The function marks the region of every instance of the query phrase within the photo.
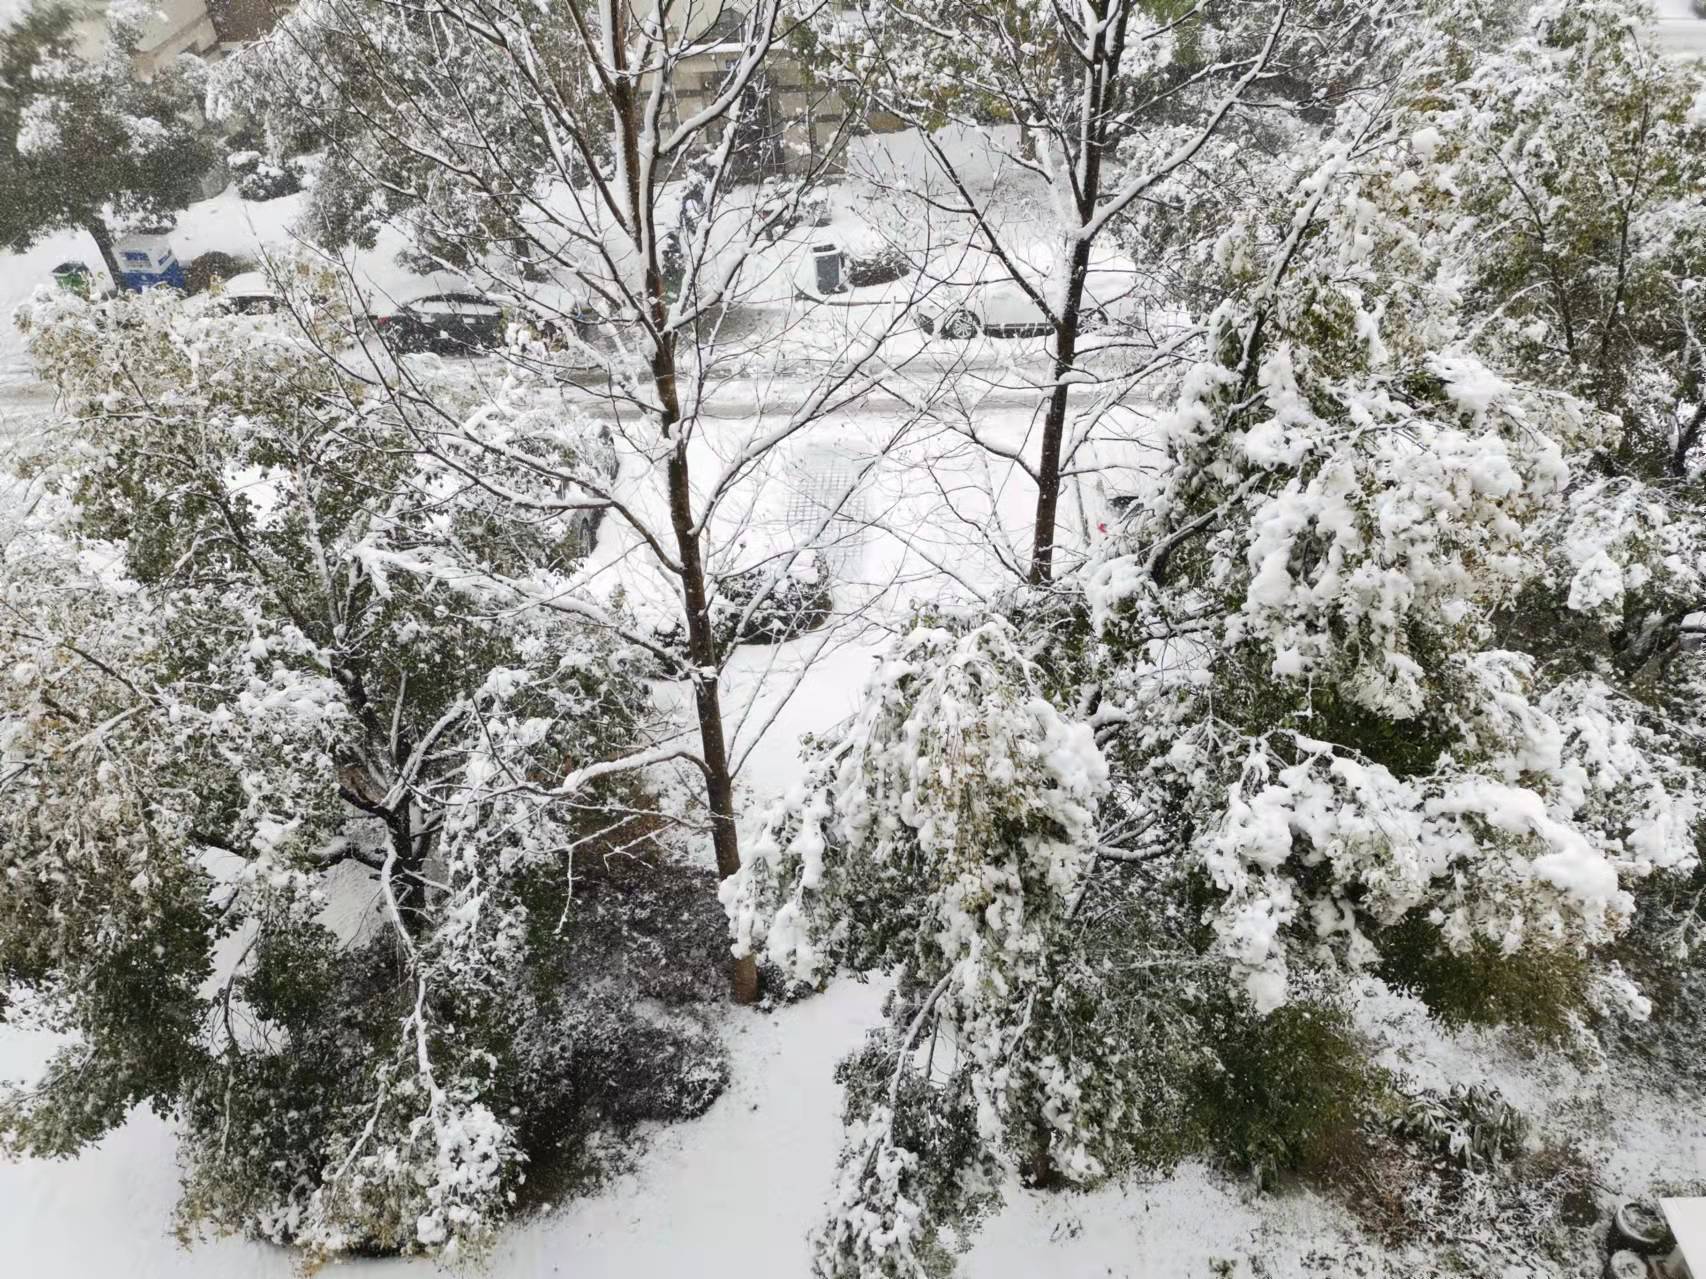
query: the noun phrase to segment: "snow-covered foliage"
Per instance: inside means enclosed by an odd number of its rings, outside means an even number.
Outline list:
[[[1059,692],[1008,621],[921,626],[887,657],[847,738],[823,754],[811,777],[768,816],[740,874],[724,886],[740,951],[758,949],[786,981],[818,982],[844,962],[862,968],[897,966],[904,975],[892,1022],[848,1067],[850,1140],[831,1217],[817,1244],[826,1274],[924,1274],[946,1257],[940,1227],[992,1199],[1001,1164],[987,1152],[1007,1150],[1037,1174],[1085,1183],[1130,1165],[1154,1139],[1145,1122],[1179,1105],[1154,1064],[1172,1054],[1189,1055],[1179,1026],[1147,1020],[1145,995],[1128,998],[1150,968],[1188,971],[1197,958],[1168,948],[1167,923],[1111,909],[1120,888],[1095,879],[1098,861],[1126,855],[1099,843],[1095,816],[1109,789],[1109,770],[1089,725],[1059,713],[1050,697]],[[924,1054],[923,1081],[907,1070]]]
[[[957,1009],[981,988],[1033,982],[1050,914],[1065,911],[1084,874],[1093,846],[1093,816],[1108,774],[1088,727],[1063,719],[1047,698],[1042,673],[1024,654],[1010,625],[994,620],[963,635],[948,627],[920,629],[886,659],[848,741],[808,791],[794,796],[751,849],[746,870],[724,892],[735,904],[738,948],[758,946],[795,981],[817,982],[863,911],[855,903],[882,898],[891,905],[867,916],[876,933],[860,940],[861,946],[910,946],[915,933],[937,952],[929,967],[955,971],[946,1006]],[[777,883],[795,884],[789,901],[766,907],[761,897]],[[807,911],[807,898],[847,903],[823,915]],[[831,841],[844,855],[828,857]]]
[[[1470,6],[1444,6],[1398,47],[1398,85],[1372,102],[1349,98],[1321,140],[1293,148],[1286,198],[1237,217],[1215,246],[1222,301],[1206,322],[1206,355],[1186,372],[1158,437],[1166,461],[1095,558],[1047,599],[1023,593],[961,643],[923,627],[899,643],[851,729],[825,746],[815,779],[774,814],[730,904],[736,941],[811,982],[837,964],[902,967],[902,990],[933,994],[898,1000],[882,1052],[895,1074],[889,1102],[857,1117],[845,1188],[821,1253],[834,1274],[924,1274],[935,1227],[893,1108],[922,1036],[943,1035],[977,1064],[922,1088],[921,1106],[968,1089],[979,1116],[977,1161],[1084,1182],[1115,1171],[1144,1117],[1131,1054],[1106,1054],[1098,1032],[1160,1002],[1182,1023],[1210,1027],[1218,973],[1231,976],[1237,1008],[1276,1027],[1360,970],[1584,1037],[1591,1022],[1644,1016],[1648,1008],[1610,957],[1650,883],[1675,882],[1698,864],[1706,780],[1697,727],[1660,686],[1677,664],[1676,624],[1700,602],[1702,516],[1695,487],[1609,460],[1642,453],[1643,409],[1599,378],[1534,356],[1511,336],[1558,350],[1546,279],[1500,277],[1513,264],[1484,238],[1519,237],[1515,205],[1478,215],[1509,152],[1569,191],[1608,162],[1598,194],[1548,196],[1555,214],[1609,221],[1573,232],[1575,258],[1533,268],[1602,303],[1600,342],[1668,376],[1661,450],[1673,450],[1700,397],[1683,320],[1700,272],[1686,256],[1702,212],[1681,195],[1652,196],[1648,231],[1603,210],[1624,163],[1616,129],[1634,118],[1659,171],[1690,169],[1692,71],[1656,71],[1629,50],[1642,28],[1599,0],[1565,0],[1512,55],[1479,50]],[[1111,961],[1200,968],[1197,987],[1123,990],[1104,978],[1079,1009],[1033,993],[1074,989],[1108,940],[1149,945]],[[1115,917],[1146,919],[1139,889],[1168,896],[1185,924],[1156,949],[1153,930],[1078,919],[1072,904],[1103,866]],[[1013,920],[984,1012],[968,1011],[953,945]],[[1620,317],[1626,277],[1668,304],[1674,322],[1644,338]],[[954,832],[976,813],[980,898],[961,891]],[[1039,760],[1036,781],[933,736],[951,730],[954,742],[1021,741],[992,755]],[[1025,909],[1007,909],[983,864],[1012,867]],[[1501,144],[1484,141],[1496,111],[1462,106],[1492,92],[1512,115]],[[1530,133],[1573,121],[1585,145],[1531,143]],[[1084,743],[1080,769],[1049,771],[1057,739]],[[1560,661],[1547,633],[1568,617],[1573,654]],[[999,678],[972,646],[1003,635]],[[1500,998],[1502,983],[1524,983],[1532,1008]],[[1184,1051],[1156,1063],[1175,1072],[1201,1062]],[[1054,874],[1018,869],[1045,848]],[[1238,1040],[1211,1052],[1232,1071]],[[1624,229],[1633,266],[1616,267]],[[1518,77],[1505,58],[1545,71]],[[1485,980],[1464,992],[1465,965]],[[1035,722],[1014,729],[1015,703]]]
[[[1494,1088],[1477,1084],[1456,1084],[1444,1093],[1426,1091],[1412,1098],[1394,1125],[1398,1134],[1430,1145],[1451,1160],[1465,1167],[1497,1165],[1519,1148],[1525,1136],[1523,1116]]]
[[[234,151],[228,157],[228,167],[235,177],[237,190],[243,199],[251,201],[266,201],[296,193],[302,189],[302,167],[299,161],[286,160],[276,163],[266,158],[256,150]]]
[[[272,31],[214,72],[208,95],[210,116],[259,123],[273,152],[327,147],[326,172],[313,189],[307,231],[325,245],[370,244],[379,228],[401,219],[425,251],[464,260],[469,240],[485,243],[521,234],[520,216],[539,192],[533,181],[552,164],[545,140],[530,122],[528,100],[500,43],[481,36],[522,29],[532,32],[536,74],[558,91],[578,97],[591,89],[589,66],[574,55],[580,45],[566,12],[527,23],[507,7],[471,6],[434,17],[385,0],[311,0],[287,12]]]
[[[1442,235],[1450,237],[1466,308],[1476,319],[1476,343],[1536,380],[1574,391],[1618,416],[1624,429],[1612,452],[1622,467],[1649,475],[1682,474],[1700,441],[1701,319],[1700,277],[1706,266],[1706,232],[1696,198],[1706,179],[1706,123],[1691,112],[1706,82],[1697,64],[1658,56],[1652,43],[1650,7],[1621,0],[1551,0],[1536,8],[1522,37],[1484,59],[1459,84],[1415,104],[1416,137],[1436,138]]]
[[[1706,499],[1699,480],[1706,463],[1706,347],[1701,344],[1706,230],[1697,194],[1706,184],[1706,121],[1691,113],[1706,84],[1698,64],[1654,56],[1645,7],[1621,3],[1552,3],[1538,7],[1526,36],[1486,59],[1450,91],[1417,102],[1416,135],[1438,139],[1437,234],[1446,240],[1476,348],[1535,384],[1572,392],[1614,416],[1617,426],[1590,465],[1576,468],[1568,501],[1547,532],[1552,580],[1564,592],[1564,614],[1591,614],[1609,634],[1610,657],[1626,674],[1675,654],[1678,624],[1706,598]]]
[[[34,357],[67,406],[31,461],[40,508],[7,539],[0,723],[1,970],[75,1036],[34,1092],[8,1098],[0,1122],[16,1149],[63,1155],[102,1135],[143,1101],[186,1121],[186,1217],[330,1252],[353,1248],[460,1253],[485,1245],[550,1135],[575,1129],[577,1062],[628,1045],[630,1073],[656,1058],[660,1090],[679,1072],[700,1072],[698,1108],[719,1083],[716,1051],[698,1032],[598,994],[609,960],[577,934],[576,886],[613,855],[655,862],[663,823],[631,770],[648,760],[645,696],[630,653],[594,610],[517,608],[516,580],[565,582],[589,541],[579,514],[512,522],[506,494],[549,490],[522,461],[499,473],[475,450],[462,463],[422,449],[408,410],[339,373],[305,338],[338,331],[339,316],[316,313],[303,289],[305,333],[225,315],[162,290],[103,306],[45,291],[20,315]],[[557,419],[534,434],[511,413],[513,453],[568,467],[605,447],[593,431],[578,440]]]
[[[1606,515],[1582,485],[1598,452],[1616,444],[1619,422],[1525,369],[1498,370],[1461,298],[1456,242],[1438,231],[1450,194],[1468,182],[1432,134],[1401,111],[1393,121],[1357,120],[1332,141],[1282,217],[1229,230],[1220,250],[1237,289],[1211,322],[1212,359],[1191,372],[1166,431],[1172,458],[1159,488],[1086,583],[1097,628],[1144,656],[1104,682],[1103,713],[1131,718],[1122,736],[1154,785],[1188,802],[1192,844],[1225,896],[1217,926],[1261,1005],[1282,1002],[1288,933],[1367,963],[1379,950],[1367,931],[1427,911],[1448,949],[1603,944],[1628,921],[1632,882],[1692,862],[1702,780],[1665,727],[1621,689],[1614,669],[1559,672],[1542,649],[1520,650],[1510,618],[1537,607],[1532,595],[1562,589],[1577,612],[1597,608],[1611,587],[1579,569],[1562,583],[1550,563],[1555,525]]]
[[[792,796],[748,850],[746,866],[723,890],[736,918],[737,950],[757,947],[792,980],[813,982],[853,947],[864,965],[900,963],[925,997],[894,1053],[906,1062],[928,1015],[953,1042],[980,1135],[994,1143],[1009,1125],[1029,1126],[1033,1115],[1017,1099],[1039,1100],[1068,1131],[1080,1089],[1065,1070],[1013,1070],[1016,1046],[1029,1035],[1034,1003],[1051,997],[1057,933],[1075,908],[1094,855],[1094,813],[1108,774],[1088,727],[1065,720],[1046,698],[1042,672],[1023,654],[1011,626],[994,620],[967,632],[941,626],[917,631],[884,662],[846,747],[828,757],[803,794]],[[897,1066],[893,1085],[854,1126],[837,1208],[820,1247],[839,1274],[914,1274],[934,1245],[935,1224],[919,1219],[920,1182],[944,1169],[920,1170],[920,1153],[895,1141]]]
[[[1706,75],[1649,52],[1643,6],[1603,0],[1106,0],[846,6],[766,0],[713,14],[604,0],[305,0],[209,81],[208,114],[243,130],[230,164],[254,199],[310,182],[305,230],[328,273],[268,261],[283,314],[238,317],[160,292],[103,304],[43,291],[19,315],[33,361],[62,397],[50,424],[19,451],[0,528],[0,1007],[67,1036],[37,1088],[0,1096],[0,1148],[52,1156],[86,1148],[144,1103],[173,1119],[184,1157],[181,1221],[301,1246],[311,1261],[368,1250],[478,1258],[508,1215],[587,1183],[608,1129],[699,1114],[726,1082],[717,1036],[696,1010],[729,973],[737,1001],[820,989],[845,970],[889,983],[882,1023],[841,1066],[847,1137],[812,1257],[823,1279],[940,1278],[1012,1189],[1094,1188],[1201,1160],[1270,1189],[1302,1173],[1375,1232],[1478,1272],[1574,1263],[1597,1170],[1569,1135],[1528,1123],[1528,1098],[1445,1063],[1377,1056],[1371,1006],[1401,1004],[1430,1047],[1492,1035],[1583,1072],[1634,1057],[1677,1080],[1700,1081],[1706,809],[1706,455]],[[63,161],[97,147],[158,177],[198,75],[112,90],[120,122],[73,99],[106,83],[39,22],[0,51],[0,136],[43,205],[0,194],[6,236],[165,207],[159,183],[66,180]],[[492,348],[453,363],[402,348],[365,256],[382,240],[413,281],[429,270]],[[925,318],[934,288],[968,305],[999,293],[1047,334],[1003,349]],[[824,724],[841,677],[880,633],[887,643],[848,722]],[[856,276],[845,299],[807,287],[819,243]],[[867,123],[841,189],[806,199]],[[799,769],[776,743],[810,720]],[[847,227],[854,187],[882,213]],[[854,500],[873,475],[898,501]]]
[[[183,207],[213,157],[195,122],[205,78],[204,64],[188,57],[160,67],[146,81],[135,74],[132,61],[151,15],[143,4],[115,3],[105,8],[102,50],[92,57],[79,52],[73,7],[34,5],[11,20],[0,18],[0,164],[7,176],[0,193],[0,243],[19,251],[49,232],[69,228],[90,230],[113,269],[108,222],[153,222]]]
[[[1453,317],[1406,304],[1376,273],[1404,265],[1404,241],[1381,242],[1364,187],[1338,186],[1330,159],[1304,193],[1319,233],[1284,268],[1287,279],[1243,315],[1231,306],[1217,316],[1210,338],[1225,357],[1192,373],[1168,430],[1174,459],[1163,487],[1086,584],[1097,626],[1144,656],[1105,681],[1103,715],[1119,715],[1153,785],[1190,799],[1194,846],[1226,896],[1218,927],[1263,1005],[1284,1001],[1285,935],[1295,926],[1362,963],[1374,955],[1363,924],[1390,925],[1412,910],[1434,911],[1447,944],[1574,944],[1608,940],[1631,909],[1619,880],[1689,861],[1699,781],[1671,762],[1637,712],[1594,675],[1549,681],[1538,657],[1497,644],[1497,615],[1547,578],[1545,528],[1566,511],[1570,452],[1585,454],[1609,427],[1588,406],[1507,382],[1454,342]],[[1251,273],[1258,296],[1269,291],[1274,268],[1264,261]],[[1318,890],[1299,892],[1293,871],[1310,867]]]

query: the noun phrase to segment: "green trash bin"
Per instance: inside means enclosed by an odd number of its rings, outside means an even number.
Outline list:
[[[90,296],[92,284],[92,273],[85,263],[78,261],[67,261],[53,268],[52,277],[57,285],[86,299]]]

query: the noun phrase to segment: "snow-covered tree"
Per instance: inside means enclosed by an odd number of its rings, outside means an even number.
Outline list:
[[[1616,434],[1613,422],[1568,394],[1507,381],[1466,348],[1456,310],[1428,285],[1441,267],[1381,203],[1424,199],[1435,173],[1413,142],[1387,143],[1354,158],[1330,156],[1308,185],[1288,233],[1269,249],[1230,236],[1226,248],[1249,291],[1217,316],[1211,335],[1221,358],[1195,369],[1168,429],[1173,459],[1160,490],[1086,586],[1100,632],[1143,657],[1104,682],[1096,715],[1132,725],[1117,735],[1173,823],[1226,893],[1218,925],[1258,1004],[1284,1002],[1287,935],[1294,927],[1364,963],[1379,953],[1375,933],[1414,911],[1429,912],[1445,947],[1584,946],[1611,938],[1630,910],[1623,881],[1690,860],[1700,779],[1604,675],[1548,668],[1545,653],[1513,650],[1506,618],[1551,583],[1548,532],[1570,501],[1572,469]]]
[[[947,2],[852,8],[810,6],[810,57],[822,76],[915,129],[928,151],[930,172],[914,194],[922,213],[960,232],[931,236],[944,242],[941,275],[1003,281],[1028,298],[1050,331],[1050,375],[1039,383],[1035,452],[1017,460],[1037,487],[1027,578],[1038,585],[1054,577],[1062,494],[1089,429],[1189,340],[1190,332],[1104,336],[1113,312],[1140,313],[1172,303],[1165,286],[1171,268],[1127,230],[1145,208],[1185,206],[1197,199],[1195,172],[1230,138],[1248,132],[1243,113],[1331,101],[1362,45],[1387,30],[1381,5],[1287,0],[1224,4],[1209,0],[1100,0],[1054,5]],[[1134,362],[1106,358],[1124,347],[1141,348]],[[976,173],[986,163],[1003,175],[993,186]],[[947,125],[957,126],[978,145],[962,147]],[[977,331],[968,311],[962,337]]]
[[[725,713],[723,673],[735,640],[752,635],[751,618],[774,601],[809,596],[817,541],[886,449],[879,441],[847,490],[825,504],[818,526],[790,545],[750,534],[767,482],[822,419],[880,383],[884,326],[849,343],[727,323],[732,308],[754,297],[788,300],[799,240],[783,242],[824,159],[779,192],[742,184],[742,121],[777,46],[781,6],[774,0],[708,28],[698,13],[564,0],[560,24],[542,23],[533,6],[458,0],[427,13],[385,0],[319,0],[301,6],[246,59],[234,61],[214,96],[240,95],[250,111],[270,110],[272,88],[308,80],[313,50],[327,40],[343,45],[340,63],[370,66],[388,88],[325,86],[365,132],[328,138],[337,162],[372,167],[376,148],[406,158],[412,186],[381,212],[409,236],[415,256],[461,271],[469,286],[524,314],[523,331],[502,355],[517,382],[599,387],[593,411],[607,422],[625,470],[622,484],[590,468],[524,459],[553,494],[503,489],[519,518],[571,510],[607,510],[604,540],[624,566],[623,595],[650,604],[654,629],[630,635],[653,653],[663,677],[689,686],[698,743],[675,752],[703,781],[707,832],[720,876],[739,869],[735,774],[774,711]],[[422,448],[486,451],[498,465],[517,465],[506,416],[433,408],[434,395],[371,343],[363,371],[399,402],[414,404]],[[776,371],[782,357],[807,351],[824,363],[788,390],[786,409],[755,403],[745,421],[707,431],[706,405],[721,386]],[[756,969],[746,956],[733,974],[737,999],[757,997]],[[494,239],[491,219],[534,246],[525,259]],[[714,48],[727,69],[706,86],[694,64]],[[299,100],[286,94],[280,110],[298,114]],[[440,76],[448,59],[463,70]]]
[[[0,241],[16,252],[55,230],[80,229],[88,231],[115,283],[121,275],[114,253],[112,223],[155,220],[185,207],[212,158],[198,124],[204,72],[201,62],[186,56],[144,80],[135,73],[132,59],[149,14],[145,6],[126,2],[108,6],[103,50],[93,61],[78,53],[73,26],[78,14],[70,5],[48,4],[29,7],[0,29],[0,163],[8,177],[0,187]]]
[[[1091,725],[1055,709],[1063,689],[1009,621],[943,621],[914,630],[883,662],[855,725],[775,811],[749,850],[750,866],[724,889],[741,949],[759,949],[793,981],[818,983],[844,963],[862,970],[896,968],[901,975],[888,1026],[844,1066],[851,1134],[828,1224],[816,1240],[822,1272],[840,1275],[933,1274],[950,1256],[941,1228],[970,1218],[999,1195],[1004,1158],[1033,1184],[1091,1181],[1178,1153],[1164,1133],[1182,1116],[1181,1063],[1201,1060],[1175,1010],[1153,992],[1183,977],[1200,985],[1212,966],[1182,944],[1189,924],[1120,901],[1126,886],[1096,871],[1103,861],[1137,867],[1146,854],[1108,842],[1096,821],[1112,781]]]
[[[547,137],[529,120],[538,96],[515,78],[503,47],[454,22],[437,22],[408,5],[342,1],[304,6],[216,74],[210,92],[211,115],[256,124],[276,161],[286,149],[325,148],[325,160],[314,182],[302,231],[325,247],[370,246],[381,227],[402,223],[425,260],[448,258],[460,266],[491,250],[522,255],[539,176],[554,167]],[[532,75],[584,111],[594,87],[575,24],[583,5],[552,5],[531,33]]]
[[[825,743],[813,779],[777,808],[748,868],[725,890],[737,941],[809,983],[841,966],[900,969],[890,1024],[848,1068],[854,1102],[841,1191],[817,1253],[827,1275],[935,1274],[944,1260],[941,1225],[962,1223],[1010,1169],[1036,1184],[1048,1174],[1082,1184],[1168,1158],[1184,1080],[1247,1069],[1250,1044],[1300,1042],[1342,1064],[1353,1050],[1333,1028],[1333,1000],[1351,974],[1374,970],[1398,986],[1580,1031],[1611,1007],[1645,1011],[1609,957],[1645,884],[1698,865],[1706,775],[1686,697],[1619,657],[1630,632],[1665,622],[1690,596],[1704,528],[1697,507],[1677,496],[1656,511],[1602,478],[1632,423],[1592,379],[1527,359],[1497,322],[1539,290],[1490,278],[1504,265],[1475,236],[1522,233],[1464,218],[1464,203],[1490,198],[1447,122],[1475,136],[1486,116],[1436,108],[1495,80],[1519,104],[1524,88],[1481,69],[1457,5],[1401,46],[1403,75],[1372,103],[1347,106],[1278,206],[1246,209],[1216,245],[1223,300],[1155,440],[1166,456],[1152,484],[1082,573],[958,626],[923,625],[894,649],[851,729]],[[1592,0],[1551,9],[1527,55],[1590,88],[1601,59],[1543,43],[1607,11]],[[1630,528],[1606,541],[1607,566],[1561,562],[1560,529]],[[1677,234],[1641,239],[1655,256],[1686,253],[1696,208],[1655,199]],[[1582,249],[1581,293],[1616,275],[1615,235]],[[1667,92],[1671,162],[1698,145],[1700,124]],[[1639,360],[1679,369],[1678,326],[1657,325]],[[1686,299],[1694,270],[1682,256],[1649,277],[1659,295]],[[1241,1155],[1255,1163],[1289,1153],[1273,1117]],[[1657,619],[1611,588],[1631,580],[1667,594]],[[1349,1064],[1322,1085],[1352,1097],[1362,1076]],[[1551,617],[1569,618],[1572,653],[1559,660]],[[1674,373],[1670,401],[1692,412],[1694,393]],[[1526,317],[1516,332],[1540,343],[1551,330]],[[1697,688],[1687,660],[1667,674]],[[1596,163],[1588,147],[1555,168]],[[1499,994],[1521,981],[1527,1008]],[[1255,1053],[1266,1076],[1285,1055]]]
[[[1599,614],[1613,660],[1628,673],[1675,655],[1682,621],[1706,605],[1706,491],[1700,478],[1706,466],[1706,301],[1706,218],[1697,196],[1706,183],[1706,77],[1696,64],[1663,58],[1649,45],[1650,12],[1644,5],[1576,2],[1541,5],[1528,33],[1446,90],[1417,102],[1416,133],[1436,148],[1452,197],[1441,209],[1437,234],[1451,237],[1475,347],[1527,379],[1575,394],[1618,419],[1618,432],[1575,478],[1569,508],[1551,534],[1553,575],[1570,586],[1546,624],[1584,611]]]
[[[0,976],[31,993],[23,1006],[73,1037],[34,1088],[4,1099],[0,1126],[13,1150],[66,1155],[103,1135],[141,1103],[183,1119],[186,1218],[331,1253],[354,1248],[465,1254],[484,1245],[519,1193],[530,1161],[573,1157],[560,1143],[600,1111],[662,1118],[703,1108],[721,1084],[715,1041],[673,1013],[639,1014],[635,1000],[677,977],[623,973],[623,917],[583,928],[581,901],[609,876],[612,859],[657,865],[666,824],[637,771],[655,757],[640,665],[613,620],[566,588],[590,541],[582,514],[518,521],[494,492],[554,492],[522,459],[595,465],[609,447],[595,426],[517,407],[509,419],[515,462],[499,469],[477,448],[457,460],[421,451],[393,401],[338,373],[301,336],[158,291],[100,306],[45,291],[21,315],[33,358],[59,388],[66,411],[32,450],[35,513],[8,531],[0,611],[0,874]],[[293,298],[309,334],[348,322],[312,303],[321,286],[302,282]],[[557,595],[556,610],[528,607],[530,589]],[[681,959],[712,971],[703,946]],[[692,942],[691,909],[674,935]]]
[[[1417,127],[1438,132],[1439,161],[1453,172],[1458,188],[1455,255],[1469,268],[1467,308],[1486,325],[1477,338],[1538,379],[1573,390],[1623,420],[1616,458],[1624,467],[1653,474],[1683,474],[1701,435],[1700,419],[1684,409],[1701,401],[1700,280],[1706,255],[1696,197],[1706,179],[1706,157],[1699,146],[1706,78],[1691,62],[1663,58],[1650,44],[1651,9],[1641,4],[1560,2],[1539,6],[1524,37],[1485,59],[1459,84],[1418,104]]]

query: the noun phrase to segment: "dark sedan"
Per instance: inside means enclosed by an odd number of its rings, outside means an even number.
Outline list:
[[[405,353],[428,351],[443,354],[465,354],[501,346],[506,332],[502,306],[475,293],[455,292],[429,295],[409,301],[392,314],[374,317],[374,325],[382,340],[394,350]]]

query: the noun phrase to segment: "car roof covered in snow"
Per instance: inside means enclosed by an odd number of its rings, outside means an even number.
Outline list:
[[[276,297],[276,291],[263,272],[256,271],[237,274],[225,281],[222,287],[225,295],[229,297]]]

